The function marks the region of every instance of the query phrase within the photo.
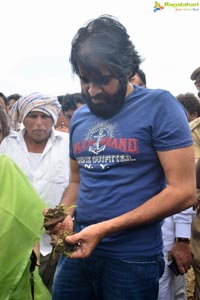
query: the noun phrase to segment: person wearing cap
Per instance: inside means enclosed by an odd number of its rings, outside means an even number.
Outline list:
[[[200,190],[198,186],[197,189],[197,193],[196,191],[197,198],[197,202],[196,215],[193,220],[192,222],[191,229],[191,249],[193,257],[192,264],[194,272],[195,278],[195,296],[194,300],[199,300],[200,298],[200,212]],[[192,135],[194,141],[195,157],[196,165],[200,159],[200,117],[197,118],[190,123],[190,127]]]
[[[200,213],[199,215],[200,207],[200,190],[198,186],[197,189],[197,206],[196,211],[197,213],[192,222],[191,229],[191,249],[193,257],[192,264],[194,272],[195,278],[195,292],[194,299],[196,300],[200,299],[200,237]],[[200,158],[200,116],[191,122],[190,123],[190,127],[194,143],[195,155],[195,159],[196,165]],[[198,96],[200,99],[200,67],[197,67],[192,73],[190,77],[191,80],[193,80],[197,90],[198,90]]]
[[[2,142],[0,146],[0,153],[6,154],[12,158],[27,177],[40,196],[49,207],[55,207],[60,201],[69,180],[69,134],[55,130],[54,127],[61,110],[61,106],[58,101],[57,97],[46,95],[42,93],[31,93],[20,98],[14,105],[9,113],[12,128],[16,127],[23,122],[24,128],[19,131],[12,131]],[[55,267],[54,265],[48,266],[51,255],[52,247],[50,244],[50,237],[44,233],[40,241],[40,265],[39,270],[45,284],[51,291],[51,286]]]
[[[198,90],[198,96],[200,99],[200,67],[198,67],[198,68],[194,70],[190,77],[191,80],[193,80],[197,90]]]
[[[200,116],[199,114],[197,118],[196,118],[191,122],[190,123],[190,128],[192,133],[193,141],[194,139],[195,157],[195,161],[197,162],[200,157]],[[198,67],[198,68],[194,70],[190,77],[191,80],[193,80],[196,87],[198,91],[198,96],[200,99],[200,67]]]

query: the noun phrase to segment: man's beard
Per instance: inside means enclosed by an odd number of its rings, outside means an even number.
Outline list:
[[[91,98],[89,94],[88,93],[84,93],[82,92],[84,98],[91,112],[95,114],[98,117],[105,119],[107,119],[111,117],[117,113],[123,105],[125,100],[126,93],[127,87],[127,81],[125,80],[120,80],[119,83],[119,87],[116,93],[112,96],[108,96],[108,95],[103,93],[99,94],[98,94],[94,97]],[[104,102],[98,103],[93,103],[91,99],[101,100]]]

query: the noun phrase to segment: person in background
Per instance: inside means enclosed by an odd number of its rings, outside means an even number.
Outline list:
[[[74,113],[70,126],[70,159],[71,171],[70,182],[63,196],[61,204],[68,206],[73,204],[77,205],[68,212],[68,221],[58,225],[54,230],[59,230],[63,225],[68,232],[74,230],[75,234],[66,237],[66,242],[77,246],[70,258],[61,255],[56,271],[53,287],[53,300],[69,299],[73,300],[94,299],[94,298],[108,300],[118,299],[123,300],[133,299],[148,300],[156,300],[158,295],[159,279],[162,275],[164,268],[162,236],[161,229],[163,218],[183,210],[193,205],[195,201],[195,173],[194,154],[191,135],[185,113],[175,97],[167,91],[145,88],[132,84],[130,80],[140,67],[141,59],[124,26],[112,16],[104,15],[89,22],[77,32],[72,42],[70,61],[73,69],[80,79],[82,93],[87,105],[83,105]],[[75,218],[74,229],[69,221],[70,216]],[[185,266],[180,269],[185,273]]]
[[[196,164],[196,174],[197,184],[197,188],[200,189],[200,159],[199,159]]]
[[[0,146],[0,153],[6,154],[12,158],[27,177],[35,189],[48,206],[56,206],[60,201],[67,185],[69,181],[69,136],[67,133],[56,131],[54,127],[61,109],[61,106],[56,97],[40,93],[31,93],[20,98],[15,104],[9,114],[11,119],[12,128],[23,122],[24,128],[19,131],[12,131],[3,141]],[[42,278],[47,287],[51,290],[52,281],[57,261],[52,258],[52,248],[50,244],[50,237],[45,234],[41,236],[40,245],[40,263],[39,270]]]
[[[71,93],[73,94],[68,93],[65,95],[61,97],[63,98],[59,101],[61,104],[61,112],[56,125],[55,127],[57,130],[69,132],[69,127],[72,116],[77,109],[82,105],[86,103],[85,102],[81,93]]]
[[[179,94],[177,97],[178,101],[181,103],[186,110],[186,112],[188,116],[188,121],[190,122],[199,117],[200,115],[200,102],[198,98],[192,93],[186,93],[184,94]]]
[[[67,121],[63,114],[63,113],[62,109],[61,111],[58,118],[57,122],[55,126],[55,129],[59,131],[66,132],[68,133],[69,132],[67,124]],[[59,103],[62,105],[63,100],[64,96],[65,95],[60,95],[58,96],[57,96]]]
[[[138,69],[136,73],[131,80],[131,83],[136,84],[140,86],[146,87],[147,83],[146,82],[146,76],[143,70],[142,69]]]
[[[9,132],[9,128],[7,116],[5,113],[5,112],[1,106],[0,107],[0,145],[2,141],[7,135],[8,137]]]
[[[195,278],[195,293],[194,298],[195,300],[199,300],[200,298],[200,212],[199,214],[200,208],[199,210],[200,204],[200,190],[198,186],[197,189],[197,200],[196,215],[193,220],[192,222],[191,231],[191,249],[193,257],[192,264],[194,272]],[[190,127],[192,135],[194,141],[195,155],[195,159],[196,163],[197,163],[200,157],[200,116],[194,120],[190,123]],[[196,88],[198,92],[198,96],[200,99],[200,67],[198,67],[198,68],[194,70],[190,77],[190,79],[194,81]]]
[[[6,114],[7,114],[6,107],[6,103],[7,99],[5,95],[1,92],[0,93],[0,108],[1,106]]]
[[[57,98],[60,104],[62,105],[64,95],[61,95],[57,96]]]
[[[189,269],[192,262],[192,258],[190,246],[191,230],[191,226],[192,220],[195,216],[195,212],[192,207],[179,213],[171,216],[165,219],[162,229],[164,245],[164,253],[166,265],[164,274],[160,280],[159,291],[159,295],[158,300],[187,300],[186,273]],[[179,94],[176,98],[183,106],[187,114],[189,122],[196,118],[200,115],[200,103],[198,99],[194,94],[190,93],[183,94]],[[181,263],[185,265],[185,272],[180,274],[175,275],[169,267],[171,262],[174,267],[176,263],[177,267],[179,267]]]
[[[20,94],[13,94],[9,96],[8,95],[6,102],[6,109],[8,116],[9,123],[11,131],[13,130],[16,131],[20,131],[20,129],[23,129],[23,125],[22,123],[20,124],[15,124],[14,129],[11,123],[10,125],[10,119],[9,115],[12,114],[12,109],[14,105],[15,108],[15,103],[18,101],[21,96]]]
[[[186,277],[184,274],[176,276],[169,267],[170,263],[171,263],[177,260],[179,267],[183,264],[186,266],[186,272],[190,268],[192,259],[189,245],[191,228],[192,217],[194,216],[194,212],[192,208],[189,209],[174,215],[165,218],[164,222],[162,226],[162,234],[164,247],[163,249],[165,261],[165,269],[163,274],[159,281],[159,291],[158,300],[186,300],[187,297],[186,292]],[[198,100],[195,95],[188,94],[184,95],[179,95],[179,99],[183,106],[189,108],[188,115],[191,119],[198,116],[200,112],[200,104]],[[143,80],[138,81],[137,77],[134,77],[131,83],[146,87],[146,77],[144,72],[142,71],[142,76]]]
[[[9,96],[7,96],[6,105],[7,114],[11,109],[12,107],[15,103],[21,96],[20,94],[13,94]]]
[[[62,107],[61,107],[63,114],[66,119],[66,125],[69,131],[69,127],[70,125],[71,119],[75,111],[84,104],[85,104],[85,101],[81,93],[74,93],[70,94],[66,94],[63,98]]]
[[[10,300],[23,300],[27,299],[42,300],[50,300],[51,298],[50,294],[44,285],[38,273],[38,268],[34,266],[36,262],[30,259],[37,254],[31,251],[37,242],[38,242],[43,231],[41,230],[43,222],[42,211],[46,206],[35,191],[26,177],[23,173],[13,161],[12,159],[5,155],[0,154],[0,229],[1,227],[0,236],[1,253],[0,258],[0,298]]]
[[[199,67],[193,71],[190,77],[191,80],[193,80],[195,85],[198,92],[198,96],[200,99],[200,67]]]

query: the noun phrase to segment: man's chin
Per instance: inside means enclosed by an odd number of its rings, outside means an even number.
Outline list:
[[[46,138],[42,137],[36,137],[32,138],[32,141],[36,144],[42,144],[47,143],[48,139],[45,137]]]

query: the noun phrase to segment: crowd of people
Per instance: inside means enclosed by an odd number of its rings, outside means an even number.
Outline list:
[[[74,72],[80,79],[81,93],[53,96],[35,92],[26,95],[14,94],[7,96],[0,92],[0,195],[1,223],[0,243],[5,245],[0,257],[0,297],[4,300],[62,300],[67,299],[78,300],[187,300],[187,273],[192,265],[195,275],[194,300],[200,300],[200,216],[199,212],[200,190],[199,180],[200,174],[200,67],[193,72],[191,77],[198,91],[197,95],[187,92],[174,96],[166,90],[148,87],[145,72],[139,68],[142,60],[129,36],[125,27],[115,17],[104,15],[89,22],[78,30],[72,42],[70,61]],[[75,233],[66,236],[65,241],[75,246],[70,257],[63,255],[55,257],[51,243],[51,236],[57,234],[62,231]],[[67,217],[45,233],[43,226],[43,217],[50,208],[54,208],[59,205],[65,205]],[[14,252],[20,253],[20,257],[16,258]]]

